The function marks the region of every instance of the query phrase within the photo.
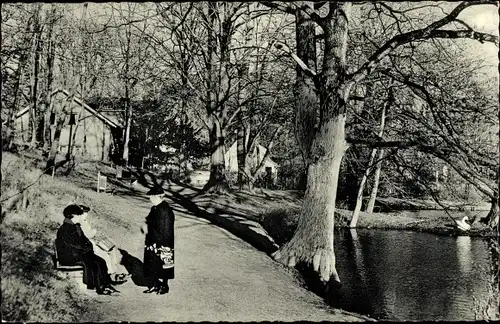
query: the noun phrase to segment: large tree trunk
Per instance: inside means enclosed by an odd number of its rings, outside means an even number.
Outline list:
[[[348,21],[350,16],[351,3],[338,3],[330,2],[330,18],[323,25],[325,43],[322,79],[318,82],[320,98],[320,126],[314,137],[307,161],[308,168],[307,187],[297,229],[291,240],[275,253],[274,258],[290,266],[302,263],[307,267],[312,267],[322,283],[329,283],[332,288],[340,286],[340,279],[335,266],[334,241],[334,215],[340,166],[347,147],[345,140],[346,103],[352,85],[346,86],[342,83],[345,76],[345,59],[347,44]]]
[[[321,281],[325,283],[332,279],[340,283],[340,279],[335,267],[334,240],[334,215],[338,181],[341,162],[347,147],[345,140],[345,115],[341,114],[333,118],[321,127],[313,143],[312,153],[314,158],[310,162],[308,169],[307,187],[297,229],[292,239],[273,255],[275,259],[291,267],[301,263],[312,265],[313,269],[319,274]]]
[[[382,165],[382,161],[384,156],[384,149],[380,149],[378,160],[376,162],[376,168],[374,176],[374,180],[371,192],[369,201],[365,211],[368,213],[373,213],[374,208],[376,200],[378,189],[380,181],[380,177]]]
[[[295,97],[295,132],[297,141],[302,154],[303,160],[306,162],[308,158],[317,125],[318,108],[318,98],[313,77],[307,74],[301,67],[297,65],[296,72]],[[316,26],[309,16],[301,10],[297,10],[296,15],[296,32],[297,56],[311,69],[316,70],[316,62],[317,58],[316,51],[315,30]],[[302,1],[297,5],[306,5],[313,9],[313,3],[309,1]],[[307,163],[304,168],[307,170]]]

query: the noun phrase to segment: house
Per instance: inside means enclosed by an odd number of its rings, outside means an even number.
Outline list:
[[[72,140],[74,154],[88,160],[98,160],[109,161],[113,150],[117,148],[122,136],[123,131],[123,127],[118,121],[116,117],[97,111],[75,96],[70,107],[66,108],[72,112],[66,115],[63,128],[61,132],[58,153],[65,154],[68,149],[70,130],[75,134],[74,141]],[[15,125],[17,141],[28,141],[29,117],[29,113],[30,106],[18,112],[15,116]],[[52,99],[53,111],[60,111],[69,95],[68,91],[59,89],[52,93]],[[55,128],[55,116],[51,116],[51,140],[54,140]],[[75,119],[78,118],[75,125],[69,125],[71,113]]]
[[[237,140],[231,146],[225,153],[225,158],[226,170],[232,173],[238,173],[237,145]],[[260,177],[264,177],[269,173],[272,177],[272,182],[275,183],[277,179],[278,168],[278,164],[271,159],[270,160],[269,155],[264,162],[264,166],[261,172]],[[252,156],[251,165],[251,169],[254,170],[260,165],[260,163],[264,158],[267,151],[265,147],[261,145],[257,145],[254,150]]]

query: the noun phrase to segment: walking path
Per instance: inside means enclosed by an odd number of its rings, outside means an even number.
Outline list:
[[[149,211],[150,205],[145,197],[119,196],[110,196],[110,204],[127,204],[137,217],[133,219],[124,219],[132,228],[110,227],[108,235],[116,241],[119,247],[128,253],[124,258],[125,265],[133,275],[131,280],[117,287],[122,293],[118,296],[93,296],[100,301],[97,311],[103,316],[102,321],[269,321],[360,321],[362,318],[325,306],[319,297],[298,285],[292,274],[265,254],[225,230],[215,226],[203,219],[197,218],[185,212],[176,211],[175,241],[175,279],[170,282],[170,293],[166,295],[143,294],[144,287],[141,282],[143,246],[143,236],[139,230],[139,226]],[[183,209],[170,201],[176,210]]]

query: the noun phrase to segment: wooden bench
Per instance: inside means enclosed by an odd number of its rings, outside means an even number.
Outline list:
[[[53,258],[54,265],[56,270],[65,271],[82,271],[84,270],[82,265],[62,265],[60,264],[56,246],[55,242],[54,241],[53,247],[54,251]]]

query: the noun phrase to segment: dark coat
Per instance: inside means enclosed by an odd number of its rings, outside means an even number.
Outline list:
[[[163,201],[158,205],[152,207],[150,212],[146,218],[147,230],[145,241],[145,246],[150,246],[156,243],[156,247],[163,246],[174,249],[174,223],[175,217],[172,209],[167,202]],[[174,268],[166,269],[161,268],[163,263],[160,258],[152,251],[145,249],[144,256],[144,271],[146,276],[151,276],[155,279],[170,279],[174,278]]]
[[[78,224],[75,224],[69,220],[65,220],[58,230],[56,240],[56,247],[60,264],[63,265],[74,265],[84,260],[89,253],[93,254],[93,246],[89,239],[84,235]]]
[[[58,229],[55,243],[59,261],[61,265],[83,265],[84,271],[83,281],[87,286],[88,289],[101,288],[110,282],[107,265],[103,259],[93,253],[93,246],[89,239],[85,236],[79,224],[74,224],[70,219],[65,219],[64,223]]]

